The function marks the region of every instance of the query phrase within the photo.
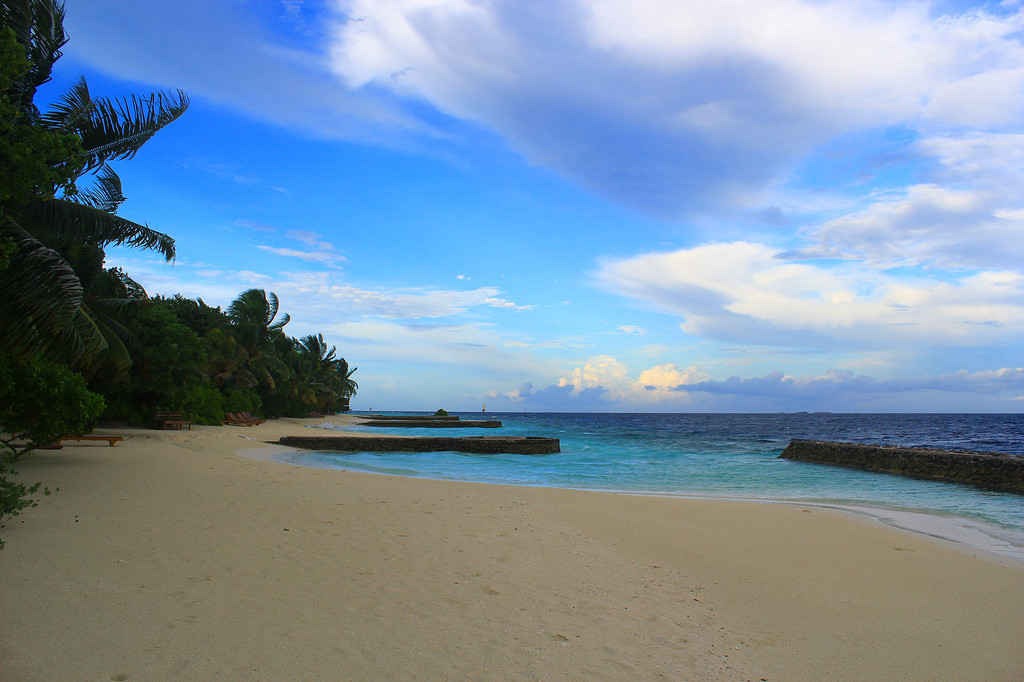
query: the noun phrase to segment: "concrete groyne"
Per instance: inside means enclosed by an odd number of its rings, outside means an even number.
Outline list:
[[[404,420],[400,419],[384,420],[377,419],[357,422],[358,426],[383,427],[391,428],[396,427],[419,428],[502,428],[502,422],[494,420],[456,420],[440,419],[410,419]]]
[[[509,436],[433,437],[409,437],[405,436],[387,437],[363,436],[285,436],[277,441],[280,445],[305,449],[326,451],[373,452],[439,452],[448,451],[487,454],[507,453],[536,455],[560,453],[560,442],[558,438]]]
[[[363,420],[396,421],[421,421],[425,422],[442,421],[459,421],[461,417],[453,415],[389,415],[367,414],[352,415]]]
[[[968,484],[1024,494],[1024,456],[999,453],[933,449],[925,447],[909,447],[824,441],[792,440],[779,457],[792,460],[839,465],[869,471],[904,475],[919,478]]]

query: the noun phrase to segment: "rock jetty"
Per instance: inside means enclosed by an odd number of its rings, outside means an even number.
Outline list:
[[[505,453],[538,455],[560,453],[560,442],[558,438],[513,436],[429,437],[409,437],[405,436],[389,437],[361,436],[285,436],[277,441],[280,445],[305,449],[325,451],[374,452],[439,452],[448,451],[485,454]]]
[[[885,446],[874,444],[802,440],[792,440],[781,454],[781,458],[801,461],[832,464],[870,471],[904,475],[912,477],[968,484],[1024,494],[1024,456],[1001,453],[945,450],[922,447]]]
[[[421,421],[425,422],[438,421],[459,421],[460,417],[456,415],[389,415],[367,414],[362,414],[358,415],[352,415],[364,420],[395,421]]]
[[[502,422],[494,420],[456,420],[440,419],[400,419],[384,420],[376,419],[357,422],[358,426],[385,427],[390,428],[397,427],[420,428],[502,428]]]

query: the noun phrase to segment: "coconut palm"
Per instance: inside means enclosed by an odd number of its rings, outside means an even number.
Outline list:
[[[242,388],[254,388],[259,382],[257,378],[247,367],[249,358],[244,348],[238,345],[237,340],[222,330],[216,328],[209,331],[205,338],[206,342],[207,356],[205,372],[212,384],[219,389]]]
[[[167,235],[114,215],[124,198],[120,180],[107,162],[132,158],[145,142],[188,109],[188,97],[181,91],[120,99],[94,98],[82,78],[47,113],[41,113],[33,102],[38,87],[50,80],[51,70],[68,38],[63,31],[64,5],[56,0],[0,0],[0,38],[9,49],[12,35],[23,67],[11,66],[4,72],[3,104],[17,133],[48,154],[56,150],[73,150],[69,156],[47,159],[48,173],[27,167],[28,177],[11,183],[13,190],[0,195],[0,253],[0,289],[6,293],[0,300],[0,348],[23,356],[42,351],[55,358],[79,362],[94,357],[109,346],[102,328],[83,304],[82,272],[74,266],[72,251],[81,244],[96,250],[87,267],[92,271],[107,245],[125,245],[157,250],[169,261],[175,257],[174,240]],[[78,187],[85,176],[93,178],[92,186]]]
[[[329,350],[321,334],[305,336],[299,343],[300,354],[306,359],[313,374],[314,379],[328,388],[336,399],[345,399],[351,397],[358,390],[358,385],[350,376],[357,370],[354,368],[350,370],[347,361],[343,358],[336,358],[336,348],[332,345]]]
[[[268,296],[264,289],[249,289],[240,294],[229,306],[226,312],[232,323],[242,338],[243,343],[254,345],[262,345],[268,342],[272,334],[281,332],[282,328],[290,322],[290,316],[285,314],[275,322],[279,309],[279,299],[272,291]]]
[[[247,355],[246,368],[257,378],[260,385],[271,391],[276,388],[276,378],[282,378],[288,375],[288,368],[276,355],[271,343],[274,337],[284,337],[282,329],[290,320],[290,315],[284,314],[278,320],[279,302],[278,297],[272,292],[268,295],[263,289],[249,289],[241,294],[229,306],[226,312],[232,326],[231,332]]]
[[[357,382],[351,378],[354,373],[359,368],[353,368],[349,369],[349,364],[344,358],[340,358],[335,363],[335,369],[341,385],[341,389],[340,394],[347,399],[356,394],[359,387]]]

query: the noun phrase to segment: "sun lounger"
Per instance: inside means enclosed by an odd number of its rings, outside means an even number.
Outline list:
[[[263,423],[264,420],[257,418],[246,412],[242,413],[225,412],[225,417],[224,424],[228,425],[245,426],[254,426]]]

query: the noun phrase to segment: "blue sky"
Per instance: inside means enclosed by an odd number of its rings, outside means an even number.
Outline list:
[[[533,411],[1021,411],[1024,406],[1024,47],[1021,3],[837,1],[616,0],[68,0],[66,27],[71,39],[44,96],[55,97],[81,73],[96,93],[113,96],[179,87],[191,95],[191,109],[118,169],[128,199],[120,213],[176,237],[178,259],[171,265],[146,252],[110,249],[107,264],[122,266],[152,294],[182,294],[224,307],[247,287],[277,292],[292,336],[321,332],[359,371],[354,409]]]

